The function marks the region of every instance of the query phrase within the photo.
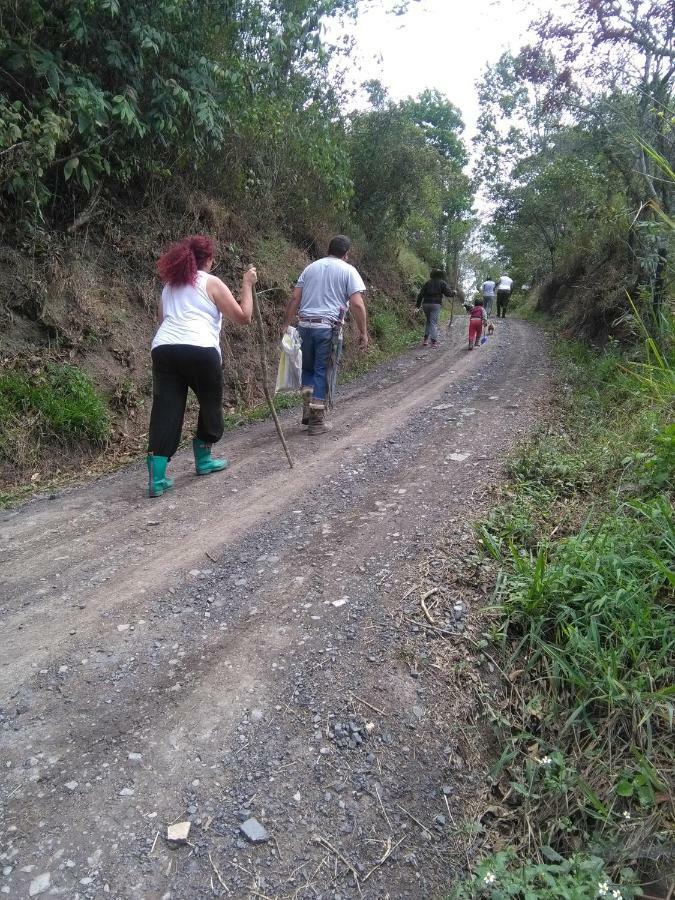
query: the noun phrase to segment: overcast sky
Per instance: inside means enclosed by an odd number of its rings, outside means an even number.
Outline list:
[[[435,88],[441,91],[461,110],[467,129],[466,138],[473,136],[478,110],[475,84],[482,76],[486,63],[496,60],[507,49],[517,50],[523,41],[530,21],[542,12],[560,8],[561,0],[433,0],[412,2],[406,15],[394,16],[377,9],[361,15],[354,29],[356,44],[352,74],[355,85],[371,78],[380,78],[395,99],[417,95],[426,88]]]

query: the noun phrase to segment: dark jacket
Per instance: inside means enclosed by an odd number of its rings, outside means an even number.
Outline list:
[[[417,308],[421,307],[422,303],[434,303],[441,304],[444,297],[453,297],[455,292],[450,289],[445,281],[438,279],[429,279],[421,288],[417,298]]]

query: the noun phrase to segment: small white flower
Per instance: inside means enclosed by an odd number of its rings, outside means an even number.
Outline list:
[[[541,766],[548,767],[552,765],[553,765],[553,761],[551,757],[547,756],[546,756],[540,760],[539,763]]]
[[[606,881],[598,883],[598,895],[602,897],[606,897],[609,892],[609,883]]]
[[[487,872],[483,880],[486,885],[493,885],[496,881],[496,875],[492,872]]]
[[[631,815],[629,811],[623,811],[622,815],[624,819],[628,821],[629,820],[631,819]]]
[[[612,891],[612,896],[613,900],[622,900],[622,896],[621,892],[617,889]]]

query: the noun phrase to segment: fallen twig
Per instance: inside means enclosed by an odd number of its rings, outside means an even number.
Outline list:
[[[420,602],[422,610],[427,620],[431,625],[435,627],[435,621],[432,617],[427,607],[425,602],[428,597],[436,593],[438,589],[436,588],[426,593],[420,598]]]
[[[152,856],[153,853],[160,833],[161,832],[157,831],[150,851],[149,856]]]
[[[393,833],[393,829],[390,821],[388,817],[381,798],[377,785],[375,785],[375,790],[378,800],[386,821],[391,832]]]
[[[425,832],[431,834],[430,828],[426,826],[422,823],[406,809],[399,804],[396,804],[398,808],[402,811],[413,821]]]
[[[455,829],[457,827],[453,816],[452,815],[447,797],[447,795],[443,794],[444,798],[449,817],[452,824]]]
[[[210,851],[208,857],[214,871],[218,880],[221,885],[230,895],[231,891],[223,880],[215,864],[212,859]]]
[[[353,865],[348,859],[328,841],[320,835],[315,835],[315,841],[331,851],[350,871],[354,879],[358,892],[362,897],[362,894],[358,872]]]
[[[376,707],[354,694],[352,694],[352,699],[356,700],[380,715],[385,716],[388,714],[380,709]]]
[[[364,884],[378,868],[382,866],[391,855],[405,839],[405,835],[393,846],[391,846],[391,838],[389,838],[387,842],[388,846],[386,851],[382,858],[366,875],[363,879]]]

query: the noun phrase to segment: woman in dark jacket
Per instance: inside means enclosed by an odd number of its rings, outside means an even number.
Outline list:
[[[417,299],[417,309],[423,308],[426,318],[426,322],[423,346],[428,346],[430,338],[432,347],[438,347],[438,332],[440,311],[444,296],[449,297],[455,296],[455,291],[449,288],[445,280],[445,273],[441,270],[432,270],[428,281],[422,286]]]

